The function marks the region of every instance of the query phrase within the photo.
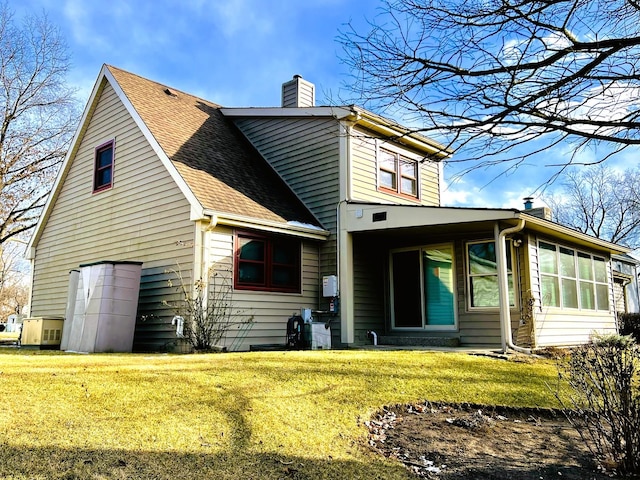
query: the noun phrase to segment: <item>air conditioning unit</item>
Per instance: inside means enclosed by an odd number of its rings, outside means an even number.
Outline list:
[[[62,337],[64,319],[59,317],[36,317],[23,320],[20,346],[26,348],[55,349],[59,349]]]

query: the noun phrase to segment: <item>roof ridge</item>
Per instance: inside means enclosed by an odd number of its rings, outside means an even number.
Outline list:
[[[104,63],[105,67],[111,71],[116,70],[122,73],[156,85],[168,89],[173,92],[198,100],[202,101],[206,103],[215,108],[225,108],[225,107],[217,103],[207,99],[190,93],[180,89],[174,87],[140,75],[118,67]]]

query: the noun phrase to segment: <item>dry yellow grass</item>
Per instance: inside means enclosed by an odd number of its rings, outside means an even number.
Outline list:
[[[408,477],[402,467],[372,455],[364,447],[366,432],[361,422],[383,405],[428,400],[535,406],[554,406],[556,402],[544,383],[553,383],[557,372],[550,362],[519,363],[452,353],[356,351],[283,352],[195,355],[83,355],[6,349],[0,352],[0,385],[4,408],[0,409],[0,479],[112,479],[155,478],[162,479],[301,478],[310,479],[361,478],[400,479]]]
[[[9,332],[3,331],[5,332],[0,332],[0,341],[17,341],[17,340],[19,336],[19,332]]]

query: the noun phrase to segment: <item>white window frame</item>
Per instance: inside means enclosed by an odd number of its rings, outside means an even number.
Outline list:
[[[495,243],[495,239],[479,239],[477,240],[469,241],[465,243],[465,275],[467,291],[467,300],[466,302],[468,311],[472,312],[485,311],[496,311],[500,309],[499,301],[497,306],[476,306],[472,305],[472,301],[473,297],[472,292],[472,278],[490,276],[487,274],[472,274],[470,266],[469,247],[470,245],[486,243]],[[519,309],[519,301],[518,288],[519,282],[517,254],[511,240],[506,240],[507,246],[507,251],[511,257],[511,272],[513,292],[513,297],[514,303],[510,305],[511,309]],[[495,277],[498,278],[497,263]],[[496,293],[499,295],[499,291]]]
[[[611,269],[610,258],[609,260],[603,255],[598,255],[563,244],[548,240],[540,239],[537,242],[538,272],[538,278],[540,289],[540,301],[543,309],[549,309],[567,311],[579,311],[587,313],[612,312],[613,304],[614,300],[612,294]],[[551,305],[545,305],[542,289],[543,281],[543,276],[549,277],[557,279],[558,290],[559,294],[559,306]],[[555,247],[555,252],[557,269],[557,273],[547,273],[542,271],[540,257],[541,243]],[[574,261],[575,277],[566,276],[561,274],[560,265],[560,249],[565,249],[573,252]],[[562,279],[575,281],[577,297],[578,308],[564,306],[563,284]],[[583,307],[580,287],[580,283],[587,283],[591,284],[596,308],[592,309]],[[579,260],[581,253],[583,256],[589,257],[591,270],[592,279],[584,279],[580,278]],[[598,285],[607,287],[607,308],[603,309],[599,308],[597,288]],[[603,261],[605,268],[606,282],[597,281],[595,268],[596,260]]]

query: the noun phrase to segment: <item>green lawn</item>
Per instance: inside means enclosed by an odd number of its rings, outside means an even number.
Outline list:
[[[269,352],[193,355],[94,354],[83,355],[9,349],[0,349],[0,389],[3,406],[0,410],[0,479],[122,479],[126,478],[189,479],[289,478],[320,479],[408,479],[403,467],[373,455],[365,449],[366,430],[362,423],[377,409],[385,405],[427,400],[525,406],[558,406],[546,384],[556,384],[556,367],[549,361],[518,362],[455,353],[358,351]]]

